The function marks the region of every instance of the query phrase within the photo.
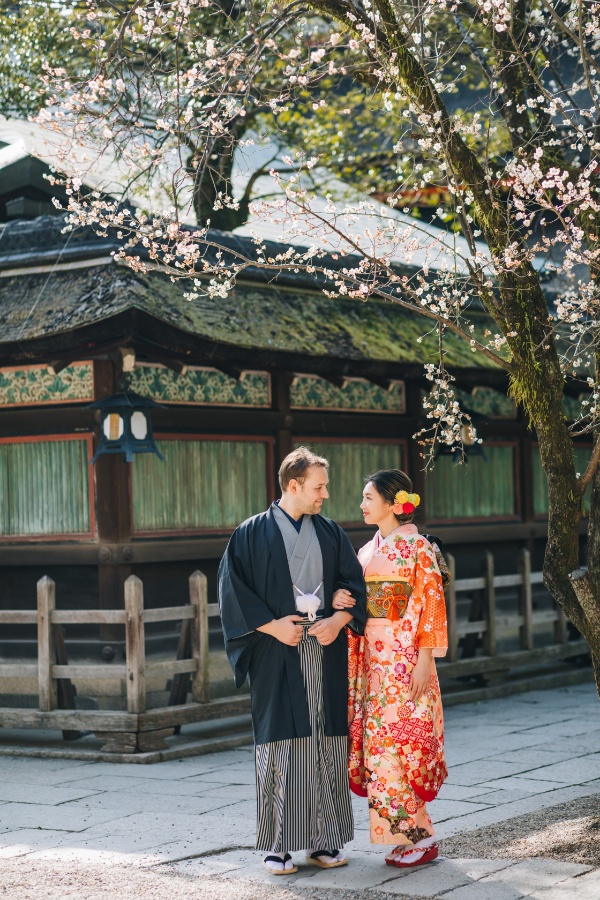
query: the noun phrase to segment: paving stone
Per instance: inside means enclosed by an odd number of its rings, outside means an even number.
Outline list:
[[[547,749],[548,745],[545,745],[546,749],[542,749],[539,745],[531,746],[527,749],[517,746],[513,749],[504,751],[493,756],[494,760],[509,762],[518,761],[524,759],[529,762],[537,763],[542,766],[550,765],[570,759],[574,759],[582,755],[586,755],[587,750],[579,750],[575,744],[560,746],[556,746],[551,749]]]
[[[461,869],[467,876],[473,880],[477,880],[491,874],[516,864],[516,860],[495,860],[475,858],[467,858],[463,859],[454,859],[453,863]]]
[[[240,800],[255,799],[256,795],[256,789],[255,782],[249,785],[243,784],[238,784],[232,785],[228,784],[217,786],[212,785],[201,791],[197,796],[200,798],[218,797],[223,799]]]
[[[291,855],[299,869],[298,875],[302,875],[302,886],[310,889],[327,888],[362,890],[377,886],[384,890],[388,891],[388,883],[398,878],[398,871],[386,865],[384,861],[384,852],[379,855],[353,852],[349,860],[348,865],[330,870],[324,870],[306,862],[303,853],[295,853]]]
[[[197,877],[208,877],[230,873],[234,870],[243,868],[243,864],[225,860],[221,855],[214,857],[202,858],[182,860],[175,863],[170,863],[165,866],[165,871],[175,874],[180,874]]]
[[[543,767],[528,773],[528,777],[535,780],[562,782],[569,784],[579,784],[600,778],[600,752],[576,760],[559,762],[553,765]]]
[[[93,810],[82,807],[76,807],[66,804],[57,807],[44,805],[9,803],[4,814],[0,809],[0,820],[5,816],[11,830],[29,828],[70,832],[81,832],[93,826],[112,821],[115,813],[111,810]]]
[[[566,880],[549,888],[537,890],[533,891],[529,896],[534,900],[597,900],[600,896],[600,869],[576,878]]]
[[[401,874],[398,878],[385,884],[381,889],[388,893],[406,895],[427,898],[436,897],[452,890],[472,883],[472,879],[462,871],[453,860],[438,859],[434,862]]]
[[[532,794],[538,795],[550,791],[564,789],[565,783],[560,781],[542,780],[533,778],[530,774],[491,780],[481,786],[493,790],[493,789],[517,791],[523,797]]]
[[[33,829],[17,829],[9,833],[0,834],[0,859],[21,856],[32,853],[37,850],[60,845],[65,836],[64,832]]]
[[[432,819],[437,822],[442,822],[446,820],[468,815],[484,809],[489,808],[490,804],[467,801],[459,801],[440,799],[436,799],[432,804],[430,808],[430,812]]]
[[[233,770],[227,767],[226,774],[226,780],[228,784],[251,785],[255,785],[256,779],[253,765],[252,767],[240,768]],[[211,783],[217,785],[221,784],[224,779],[224,774],[223,770],[219,770],[208,773],[202,774],[186,779],[185,783],[202,785]]]
[[[482,785],[472,786],[455,785],[446,781],[442,787],[438,796],[434,802],[435,804],[439,800],[473,800],[477,801],[480,797],[484,798],[486,794],[494,792],[494,788],[488,789]],[[482,802],[486,802],[482,798]]]
[[[189,796],[174,794],[167,801],[164,793],[147,794],[131,790],[121,793],[113,791],[102,793],[65,804],[62,808],[67,809],[112,810],[114,818],[137,813],[164,813],[166,805],[170,812],[200,816],[226,808],[234,807],[236,803],[234,798],[219,798],[216,794],[208,797],[203,794]]]
[[[578,876],[590,871],[590,866],[539,858],[531,858],[517,863],[509,868],[503,869],[483,878],[481,883],[501,881],[526,894],[544,887],[548,887]]]
[[[501,883],[488,883],[484,884],[478,880],[478,882],[462,886],[443,894],[443,900],[519,900],[525,896],[511,886]]]
[[[448,780],[450,784],[465,785],[475,785],[481,783],[486,783],[515,775],[527,773],[531,768],[527,763],[518,761],[512,762],[497,761],[493,763],[486,760],[481,760],[459,765],[451,766]]]
[[[55,805],[92,795],[98,791],[82,784],[79,788],[46,786],[19,783],[11,780],[11,782],[0,782],[0,800],[45,805]]]
[[[72,781],[68,787],[75,789],[84,785],[97,792],[113,792],[117,794],[126,793],[133,791],[144,795],[148,794],[189,796],[194,795],[200,797],[204,792],[204,784],[199,785],[192,779],[179,779],[172,781],[167,778],[163,779],[148,779],[126,775],[99,776],[101,775],[78,781]],[[222,773],[219,777],[222,779]]]

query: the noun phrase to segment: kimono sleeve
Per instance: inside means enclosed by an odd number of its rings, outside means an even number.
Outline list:
[[[273,620],[274,614],[254,590],[250,552],[248,545],[241,535],[234,533],[230,540],[220,565],[218,579],[220,612],[226,641],[234,640],[244,636]]]
[[[274,614],[253,589],[252,573],[250,553],[247,541],[243,536],[233,533],[219,567],[218,580],[219,604],[227,656],[234,673],[236,686],[240,687],[246,679],[249,669],[252,650],[261,636],[255,629],[273,620]]]
[[[434,550],[428,542],[423,542],[423,546],[417,549],[415,568],[415,577],[413,591],[416,598],[420,598],[422,606],[415,642],[417,647],[433,648],[433,657],[444,657],[448,644],[446,608],[442,580],[437,563]]]
[[[338,571],[334,586],[334,591],[341,588],[348,590],[356,602],[354,607],[350,610],[353,614],[353,618],[347,626],[359,634],[363,634],[366,621],[366,590],[362,568],[352,545],[346,534],[340,529],[340,540],[338,560]]]

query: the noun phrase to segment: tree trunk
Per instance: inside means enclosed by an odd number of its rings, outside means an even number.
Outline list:
[[[249,198],[242,198],[237,209],[231,208],[219,202],[220,209],[213,209],[220,197],[231,197],[232,193],[231,179],[234,155],[238,134],[236,132],[214,139],[210,148],[200,148],[188,159],[188,170],[194,177],[193,203],[198,225],[206,225],[209,221],[212,228],[229,232],[246,223],[249,212]]]

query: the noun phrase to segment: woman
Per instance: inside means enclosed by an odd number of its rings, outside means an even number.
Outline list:
[[[367,624],[364,638],[350,634],[350,681],[349,704],[350,732],[350,779],[353,792],[368,797],[371,843],[394,846],[385,859],[388,864],[402,868],[424,864],[436,858],[438,851],[426,802],[434,799],[447,775],[443,747],[443,718],[439,685],[433,657],[444,655],[447,647],[447,627],[442,581],[433,547],[412,523],[414,511],[420,501],[407,475],[399,470],[382,470],[371,475],[365,487],[361,507],[366,524],[379,526],[375,537],[358,552],[367,587]],[[341,609],[353,606],[349,592],[339,590],[334,597],[334,607]]]

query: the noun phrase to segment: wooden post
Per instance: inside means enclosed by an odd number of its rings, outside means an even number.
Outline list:
[[[57,698],[56,684],[52,677],[51,667],[55,662],[56,656],[53,630],[51,622],[51,614],[55,607],[55,582],[47,576],[43,576],[37,583],[38,631],[38,665],[39,707],[40,711],[50,711],[56,708]]]
[[[132,466],[119,454],[102,454],[95,464],[96,496],[96,517],[99,542],[98,575],[99,609],[123,609],[124,600],[123,587],[126,580],[132,573],[132,567],[125,562],[124,551],[129,550],[126,546],[131,540],[130,485]],[[94,361],[94,377],[95,401],[108,396],[119,390],[119,371],[114,363],[107,359]],[[99,634],[101,641],[119,643],[123,640],[121,626],[112,624],[99,624]],[[98,441],[99,424],[95,424],[94,430]],[[121,549],[115,553],[115,545]]]
[[[146,711],[145,654],[145,644],[143,592],[143,584],[137,576],[132,575],[125,580],[125,615],[127,684],[127,709],[129,713],[142,713]]]
[[[456,564],[454,556],[448,553],[445,558],[447,562],[450,573],[450,581],[445,590],[447,609],[448,635],[448,649],[447,658],[449,662],[455,662],[458,657],[457,622],[457,615],[456,592],[455,584],[456,580]]]
[[[487,627],[484,639],[484,652],[489,656],[494,656],[496,653],[496,620],[495,597],[494,574],[494,560],[492,552],[486,551],[485,590]]]
[[[568,621],[563,610],[559,605],[555,603],[557,612],[557,618],[554,624],[554,634],[556,643],[565,643],[569,640],[568,631]]]
[[[189,583],[191,605],[195,607],[196,614],[192,629],[192,658],[198,659],[198,669],[194,674],[192,681],[192,694],[195,702],[204,703],[209,702],[209,659],[207,593],[207,580],[205,575],[197,570],[190,576]]]
[[[523,618],[523,624],[520,629],[520,645],[523,650],[531,650],[533,647],[533,640],[532,615],[533,611],[532,604],[531,567],[531,553],[526,549],[522,549],[519,556],[519,574],[521,575],[522,581],[520,592],[520,611]]]

